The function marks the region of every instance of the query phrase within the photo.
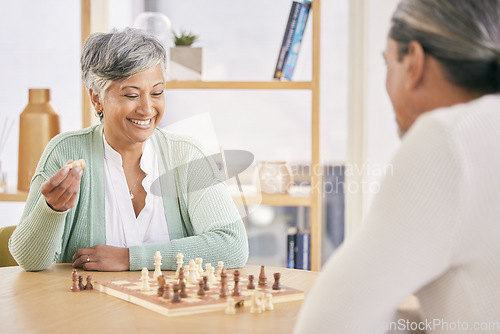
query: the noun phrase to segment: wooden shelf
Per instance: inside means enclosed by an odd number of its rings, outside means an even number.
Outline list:
[[[0,193],[0,201],[19,201],[23,202],[26,201],[28,195],[28,191],[19,191],[15,189],[9,189],[4,193]]]
[[[257,195],[251,196],[245,196],[245,200],[247,205],[256,205],[254,204],[277,206],[303,206],[307,207],[311,205],[311,196],[300,196],[282,195],[278,195],[262,194],[261,196]],[[237,195],[233,195],[232,198],[236,205],[243,205],[242,197]]]
[[[295,89],[300,90],[312,90],[312,82],[308,81],[301,81],[297,82],[289,81],[290,82],[282,81],[245,81],[247,82],[239,81],[167,81],[165,87],[167,89],[222,89],[263,90],[270,89],[293,90]]]

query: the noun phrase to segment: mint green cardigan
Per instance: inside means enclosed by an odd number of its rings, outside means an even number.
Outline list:
[[[41,157],[31,183],[30,190],[21,220],[9,241],[10,252],[21,267],[28,271],[46,270],[54,261],[65,263],[72,262],[72,257],[77,249],[106,243],[104,154],[103,149],[103,124],[81,130],[60,134],[50,141]],[[177,268],[176,255],[183,252],[185,262],[200,256],[205,262],[215,264],[222,260],[227,268],[243,267],[248,259],[248,241],[244,225],[215,165],[202,148],[190,139],[156,129],[151,138],[160,152],[158,165],[161,177],[154,193],[162,195],[170,238],[169,242],[130,247],[130,270],[141,270],[144,266],[154,270],[154,251],[162,251],[162,270],[173,270]],[[86,168],[83,173],[76,205],[72,209],[62,212],[56,212],[49,207],[40,191],[40,186],[70,160],[86,160]]]

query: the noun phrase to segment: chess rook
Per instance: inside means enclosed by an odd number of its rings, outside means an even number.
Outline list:
[[[279,290],[281,289],[280,280],[281,274],[279,273],[274,273],[274,283],[272,287],[273,290]]]

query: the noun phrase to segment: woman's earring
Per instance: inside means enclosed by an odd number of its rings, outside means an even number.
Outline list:
[[[102,109],[98,109],[100,110],[96,110],[95,114],[97,118],[98,117],[101,118],[103,117],[103,113]]]

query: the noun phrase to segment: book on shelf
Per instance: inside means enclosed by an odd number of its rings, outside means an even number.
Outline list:
[[[287,268],[289,268],[294,269],[295,267],[296,251],[297,252],[296,244],[297,228],[293,226],[292,226],[288,228],[287,235]]]
[[[292,79],[293,74],[298,57],[298,55],[302,41],[310,10],[311,4],[311,0],[305,0],[301,4],[294,32],[292,38],[289,50],[287,55],[282,73],[282,78],[288,80]]]
[[[278,58],[274,74],[274,79],[281,79],[283,69],[290,47],[295,29],[299,13],[301,7],[301,3],[297,1],[293,1],[285,30],[285,31]]]
[[[290,239],[294,240],[295,244],[295,251],[293,254],[295,262],[295,269],[310,270],[310,235],[309,231],[305,230],[300,231],[295,233],[294,238],[290,237]],[[290,244],[288,244],[287,249],[289,252],[290,248]],[[291,254],[287,252],[289,256]]]

